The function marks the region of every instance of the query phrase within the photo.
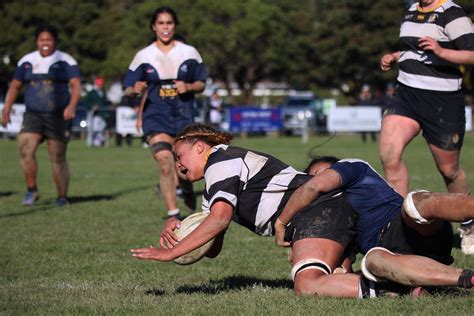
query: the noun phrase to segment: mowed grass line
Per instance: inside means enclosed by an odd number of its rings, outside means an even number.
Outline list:
[[[235,224],[231,225],[226,235],[224,248],[218,259],[205,259],[191,266],[179,266],[175,264],[139,261],[130,256],[129,249],[156,244],[164,220],[165,208],[163,202],[152,190],[158,179],[156,166],[148,150],[141,148],[136,141],[134,148],[88,148],[80,141],[71,141],[68,157],[72,173],[70,195],[73,202],[70,206],[60,209],[54,206],[55,193],[45,146],[41,146],[38,156],[40,166],[39,175],[40,203],[32,207],[21,207],[21,201],[25,188],[19,165],[17,142],[4,140],[0,142],[0,233],[0,313],[5,314],[198,314],[363,314],[471,314],[474,305],[473,294],[468,291],[457,291],[415,301],[410,298],[366,300],[348,300],[294,296],[289,278],[290,267],[286,259],[286,250],[274,246],[272,238],[262,238]],[[309,159],[307,153],[309,149],[324,142],[327,137],[311,137],[308,144],[303,145],[298,137],[235,139],[235,145],[270,153],[300,169],[304,168]],[[434,191],[445,191],[444,184],[437,172],[423,139],[419,137],[408,148],[405,156],[412,176],[411,188],[424,188]],[[358,157],[369,161],[381,172],[376,143],[362,143],[358,135],[338,135],[316,151],[321,154],[332,154],[342,157]],[[461,160],[474,188],[474,139],[472,134],[467,134]],[[474,269],[474,256],[465,256],[456,247],[453,252],[458,266]],[[196,190],[202,192],[203,184],[197,183]]]

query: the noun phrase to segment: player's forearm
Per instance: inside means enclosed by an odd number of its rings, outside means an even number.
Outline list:
[[[225,231],[228,227],[232,218],[233,210],[230,205],[226,204],[228,206],[223,209],[219,209],[219,205],[216,210],[214,207],[209,215],[196,229],[172,248],[170,250],[174,259],[192,251],[205,244]],[[223,202],[217,202],[216,204],[225,203]]]
[[[456,64],[474,64],[474,51],[457,50],[445,49],[441,49],[438,55],[438,57]]]
[[[13,81],[10,86],[7,92],[4,103],[4,110],[2,111],[10,113],[13,105],[17,98],[20,91],[21,85],[20,83],[20,85],[14,81]]]
[[[281,213],[278,218],[281,224],[287,225],[299,211],[311,204],[311,202],[318,198],[320,194],[319,190],[318,190],[311,186],[309,182],[308,182],[302,186],[295,191],[292,195]]]
[[[79,78],[74,78],[74,79],[70,81],[71,91],[71,96],[68,107],[69,105],[72,109],[76,109],[78,103],[80,99],[81,86]]]
[[[205,87],[205,83],[201,81],[197,81],[192,83],[187,83],[186,86],[186,90],[190,92],[199,93],[204,91]]]

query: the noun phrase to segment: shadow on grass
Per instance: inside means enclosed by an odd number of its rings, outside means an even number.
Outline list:
[[[120,191],[110,195],[102,194],[103,195],[98,194],[85,196],[72,196],[68,197],[71,204],[85,203],[90,202],[107,201],[116,199],[122,195],[127,194],[149,188],[149,186],[142,186],[138,187]],[[28,215],[34,213],[48,210],[53,209],[59,209],[55,203],[55,199],[48,199],[36,203],[35,205],[26,207],[19,204],[18,208],[23,210],[18,212],[18,211],[11,213],[0,215],[0,219],[5,218],[21,216]],[[0,197],[2,197],[1,193],[5,193],[0,191]],[[11,194],[15,194],[13,191]]]
[[[0,198],[12,196],[11,195],[17,194],[17,192],[11,191],[0,191]]]
[[[223,292],[236,291],[240,291],[257,287],[281,288],[286,289],[293,289],[293,283],[286,279],[279,279],[273,280],[250,277],[242,276],[231,276],[220,280],[212,280],[207,284],[194,286],[188,285],[178,287],[175,292],[180,293],[191,294],[195,293],[202,294],[218,294]],[[162,289],[150,289],[145,292],[146,295],[162,296],[166,292]]]

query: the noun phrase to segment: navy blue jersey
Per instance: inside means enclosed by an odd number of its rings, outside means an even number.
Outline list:
[[[378,241],[381,230],[389,223],[396,213],[400,212],[403,202],[403,198],[365,161],[356,159],[343,159],[334,164],[331,168],[340,175],[342,183],[342,188],[346,193],[347,199],[357,215],[356,224],[356,239],[359,249],[362,253],[366,253],[369,249],[378,245]]]
[[[26,85],[24,96],[25,103],[27,111],[36,112],[55,112],[63,110],[69,103],[70,99],[69,86],[69,79],[81,77],[77,63],[69,54],[57,50],[51,55],[43,58],[38,50],[28,54],[21,58],[17,66],[14,78]]]
[[[137,81],[146,81],[148,86],[148,96],[145,105],[144,112],[144,116],[146,116],[147,109],[152,106],[158,107],[162,106],[167,107],[183,103],[192,107],[194,100],[194,93],[178,94],[174,81],[177,80],[187,83],[192,83],[198,81],[206,81],[206,71],[202,59],[197,50],[193,47],[176,41],[174,47],[167,53],[163,52],[153,43],[138,52],[131,63],[124,80],[124,87],[133,87]]]
[[[272,222],[282,210],[292,193],[301,185],[312,177],[299,171],[269,155],[236,147],[224,145],[218,145],[213,148],[206,164],[204,176],[205,184],[205,191],[203,195],[202,207],[203,211],[209,211],[214,203],[218,201],[224,201],[234,207],[233,220],[243,226],[260,235],[266,236],[274,234]]]

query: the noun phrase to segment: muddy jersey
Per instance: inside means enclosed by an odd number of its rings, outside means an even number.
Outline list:
[[[462,75],[459,65],[443,60],[430,51],[425,51],[419,47],[418,40],[426,36],[433,38],[444,48],[460,50],[474,50],[474,34],[472,22],[461,7],[450,0],[441,2],[434,10],[424,11],[419,8],[417,0],[403,15],[400,30],[400,45],[399,72],[398,81],[412,88],[440,91],[457,91],[461,89]]]
[[[369,249],[378,245],[380,233],[392,219],[396,214],[400,212],[403,202],[402,196],[395,191],[373,168],[370,164],[362,160],[356,159],[343,159],[334,164],[331,168],[340,175],[342,183],[342,188],[346,194],[346,198],[352,207],[357,216],[355,223],[356,233],[356,240],[359,248],[362,253],[366,253]]]
[[[137,53],[131,63],[124,80],[124,87],[132,87],[138,81],[146,81],[148,88],[148,96],[145,104],[144,115],[150,106],[172,106],[176,104],[188,104],[192,107],[194,100],[194,93],[178,94],[174,80],[184,81],[186,83],[192,83],[198,81],[206,81],[206,71],[202,59],[197,50],[193,47],[176,41],[174,46],[169,52],[165,53],[158,48],[154,42]]]
[[[308,180],[311,176],[298,171],[277,159],[269,155],[236,147],[224,145],[219,145],[212,148],[211,153],[205,166],[204,180],[206,185],[202,203],[203,211],[210,211],[212,205],[218,201],[224,201],[234,207],[233,220],[243,226],[260,235],[268,236],[273,234],[272,220],[279,214],[293,192],[302,184]]]
[[[69,85],[69,79],[81,77],[77,62],[69,54],[56,50],[51,56],[44,57],[37,51],[28,54],[21,58],[17,65],[14,79],[21,81],[25,85],[24,100],[27,111],[44,113],[47,112],[57,112],[62,110],[68,105],[70,100]]]

